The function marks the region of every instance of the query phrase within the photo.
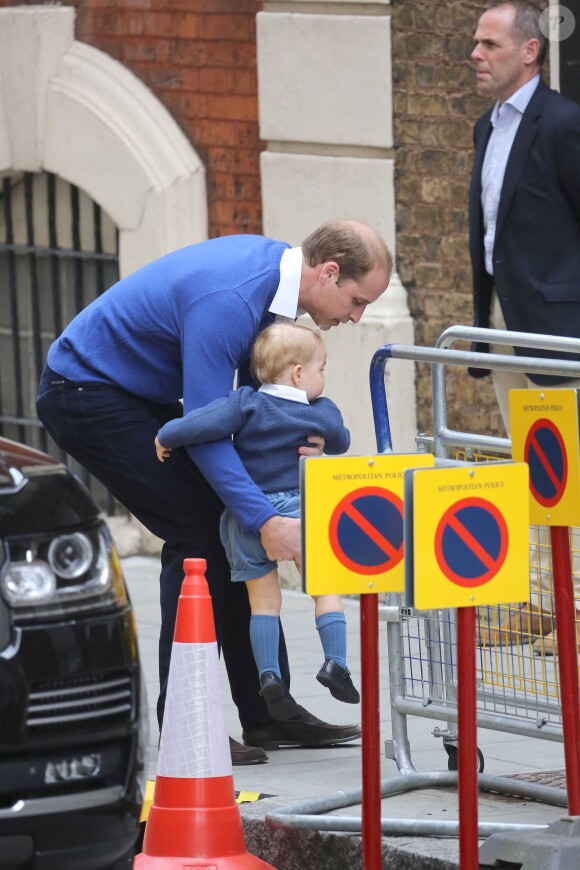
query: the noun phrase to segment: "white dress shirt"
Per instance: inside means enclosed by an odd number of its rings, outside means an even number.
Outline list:
[[[295,320],[299,315],[305,313],[298,306],[298,300],[303,260],[301,247],[287,248],[283,253],[280,264],[280,280],[277,290],[268,311],[277,315],[276,320]]]
[[[541,78],[538,74],[514,93],[511,97],[502,104],[496,102],[490,119],[493,129],[488,142],[482,169],[482,185],[481,200],[483,213],[484,233],[485,265],[488,273],[493,276],[493,252],[498,208],[505,171],[510,151],[524,112]]]
[[[259,387],[259,391],[276,397],[301,403],[310,404],[308,400],[306,391],[301,390],[297,388],[281,384],[264,384]]]

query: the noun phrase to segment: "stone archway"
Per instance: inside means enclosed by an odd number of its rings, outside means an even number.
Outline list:
[[[119,230],[120,275],[125,275],[168,251],[207,238],[207,211],[204,167],[193,148],[165,108],[135,75],[103,52],[74,40],[75,10],[69,7],[32,6],[0,8],[0,173],[50,171],[82,189],[108,213]]]
[[[49,171],[82,190],[105,210],[119,230],[119,263],[121,277],[169,251],[207,238],[207,207],[205,170],[198,156],[170,114],[140,80],[115,59],[74,39],[75,11],[71,7],[33,6],[0,8],[0,174]],[[157,553],[161,544],[133,518],[111,518],[120,555],[138,552]]]

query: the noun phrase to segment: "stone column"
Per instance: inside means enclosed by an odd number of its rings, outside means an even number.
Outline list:
[[[257,17],[258,82],[261,139],[268,143],[261,159],[264,234],[297,244],[314,228],[328,218],[363,219],[381,233],[395,254],[394,158],[392,124],[390,8],[388,2],[309,3],[268,1]],[[369,387],[369,368],[373,353],[386,343],[414,344],[414,333],[405,290],[395,270],[386,296],[368,309],[359,325],[341,326],[324,336],[329,353],[326,394],[339,404],[352,434],[352,453],[367,453],[376,450]],[[398,452],[413,450],[416,431],[414,364],[398,361],[387,366],[387,394],[394,449]]]

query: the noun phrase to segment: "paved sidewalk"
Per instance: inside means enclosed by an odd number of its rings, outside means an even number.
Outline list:
[[[323,835],[313,832],[275,831],[262,825],[265,815],[290,803],[342,791],[350,791],[361,786],[361,748],[360,741],[332,748],[314,749],[292,748],[269,753],[268,764],[234,768],[235,790],[261,794],[261,800],[240,805],[247,833],[253,831],[247,849],[257,852],[253,839],[268,852],[260,856],[281,870],[319,870],[324,866],[358,868],[359,838],[349,834]],[[322,659],[311,598],[298,592],[284,591],[282,617],[289,650],[292,678],[292,691],[296,699],[319,718],[337,724],[360,721],[360,708],[335,701],[314,678]],[[141,659],[146,675],[150,716],[150,743],[147,761],[147,778],[154,779],[158,737],[155,710],[157,694],[157,640],[159,624],[158,585],[159,561],[156,557],[131,557],[121,560],[136,614]],[[478,744],[485,757],[485,773],[563,786],[563,744],[495,731],[479,729]],[[455,838],[383,837],[385,867],[439,868],[445,870],[458,867],[458,842]],[[459,818],[456,789],[433,788],[399,795],[382,800],[382,818],[451,821]],[[565,809],[533,801],[484,793],[479,797],[479,821],[546,825],[566,815]],[[408,727],[413,762],[418,771],[447,771],[447,756],[440,741],[431,735],[434,727],[445,723],[409,716]],[[388,687],[386,625],[381,622],[379,634],[380,650],[380,705],[381,745],[392,736]],[[360,689],[359,603],[345,598],[349,643],[348,660],[355,684]],[[241,730],[224,671],[222,680],[226,715],[230,735],[241,741]],[[395,764],[382,756],[381,780],[399,776]],[[328,854],[330,843],[342,857],[325,864],[321,855]],[[360,816],[360,805],[337,811],[337,815]],[[300,857],[292,856],[292,849],[301,851]]]

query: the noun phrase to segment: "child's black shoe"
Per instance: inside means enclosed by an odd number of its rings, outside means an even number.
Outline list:
[[[326,659],[316,678],[321,684],[328,688],[333,697],[343,702],[347,703],[356,704],[360,702],[360,697],[359,693],[352,682],[350,673],[347,668],[342,668],[338,663],[331,659]]]
[[[301,715],[297,704],[291,695],[286,685],[278,675],[270,671],[266,671],[260,677],[261,693],[269,713],[274,719],[279,720],[299,719]]]

